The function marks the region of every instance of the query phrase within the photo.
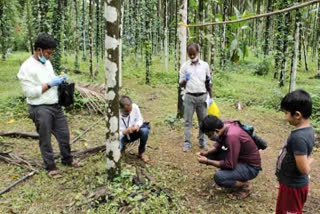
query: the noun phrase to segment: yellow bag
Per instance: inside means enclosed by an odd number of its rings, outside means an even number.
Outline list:
[[[208,115],[212,115],[218,117],[220,117],[220,112],[218,107],[215,101],[213,100],[212,104],[208,107]]]

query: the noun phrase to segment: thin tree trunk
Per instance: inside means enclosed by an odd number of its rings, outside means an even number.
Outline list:
[[[83,50],[82,60],[85,61],[86,61],[86,21],[85,23],[86,17],[86,9],[85,11],[86,5],[86,0],[83,0],[82,3],[82,30]]]
[[[305,40],[305,36],[303,31],[302,36],[302,41],[303,49],[304,57],[305,67],[305,71],[307,72],[309,71],[308,66],[307,52],[307,48],[305,42],[306,42]]]
[[[165,51],[165,71],[168,72],[168,66],[169,62],[168,55],[168,0],[165,0],[165,33],[164,31],[165,35],[164,45]]]
[[[180,46],[179,44],[180,50],[180,62],[178,67],[181,68],[181,67],[186,61],[187,55],[186,51],[187,47],[187,30],[185,26],[180,25],[178,29],[179,33],[179,40]],[[179,13],[180,21],[184,23],[187,23],[188,8],[188,4],[187,0],[180,0],[180,9]],[[183,95],[183,90],[179,85],[178,87],[178,101],[177,118],[182,118],[184,114],[183,101],[182,99]],[[178,82],[179,80],[179,71],[178,73]]]
[[[55,52],[54,56],[53,54],[52,64],[55,71],[55,73],[56,71],[59,75],[62,69],[61,66],[61,50],[62,46],[61,37],[61,30],[62,30],[61,26],[63,25],[62,20],[63,20],[64,6],[64,0],[55,0],[55,9],[56,13],[54,17],[53,26],[53,35],[55,39],[57,42],[57,46]]]
[[[90,78],[93,78],[93,1],[91,0],[89,0],[89,41],[90,39],[89,46],[89,56],[90,54],[89,61],[89,66]]]
[[[123,61],[122,48],[123,42],[122,38],[123,34],[124,18],[124,7],[122,3],[121,6],[121,16],[120,21],[121,19],[120,28],[120,37],[119,54],[119,88],[123,87],[122,86],[123,71],[122,70],[122,59]],[[120,0],[122,1],[124,0]]]
[[[100,5],[100,0],[95,0],[96,4],[96,11],[95,9],[96,15],[96,24],[95,22],[96,26],[96,32],[95,30],[96,35],[95,38],[96,36],[95,44],[96,48],[95,46],[95,51],[97,66],[99,66],[100,54],[100,47],[101,43],[100,34],[100,8],[101,10]]]
[[[113,180],[116,176],[120,175],[121,171],[120,157],[121,155],[120,151],[119,132],[119,56],[120,33],[121,5],[121,1],[117,0],[105,0],[105,14],[106,38],[105,47],[106,51],[105,56],[106,96],[106,151],[108,179]]]
[[[287,13],[285,16],[285,20],[283,32],[283,47],[282,51],[283,55],[282,54],[281,68],[279,84],[280,87],[284,86],[285,82],[286,75],[287,59],[288,42],[288,38],[290,23],[290,13]]]
[[[317,21],[318,25],[317,28],[317,42],[318,50],[317,48],[318,56],[317,70],[317,74],[318,74],[320,78],[320,4],[319,2],[317,9],[318,9],[317,16]]]
[[[75,45],[75,62],[74,67],[75,65],[75,70],[79,70],[79,45],[78,28],[78,16],[79,18],[78,11],[78,7],[77,0],[74,0],[74,10],[75,14],[74,21],[74,29]]]
[[[227,28],[226,24],[223,24],[222,36],[221,39],[222,39],[221,44],[221,50],[220,67],[223,68],[224,68],[226,63],[226,26]],[[228,1],[226,0],[224,0],[223,7],[223,21],[226,21],[227,15],[228,5]]]
[[[266,22],[265,35],[264,52],[264,56],[268,56],[269,55],[270,41],[270,36],[271,24],[272,26],[271,21],[271,17],[269,16],[267,17],[266,18]],[[272,12],[272,0],[267,0],[267,13]]]
[[[211,26],[211,35],[212,33],[211,42],[211,56],[210,65],[212,73],[213,76],[215,69],[215,57],[216,53],[215,46],[215,26]],[[212,14],[215,15],[216,13],[215,6],[215,2],[214,0],[211,2],[212,10]]]
[[[28,31],[28,36],[30,48],[30,50],[32,54],[34,53],[34,49],[33,44],[34,43],[33,38],[32,27],[30,9],[30,2],[31,1],[27,0],[25,4],[26,4],[27,16],[27,21],[26,19],[27,23]]]
[[[300,35],[299,37],[300,29],[300,25],[301,15],[298,9],[296,12],[295,28],[294,43],[294,45],[293,54],[291,68],[290,85],[289,92],[291,92],[295,90],[296,86],[296,79],[298,60],[299,45],[299,41]]]

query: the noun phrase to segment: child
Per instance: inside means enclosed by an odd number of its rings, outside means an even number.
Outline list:
[[[304,203],[306,202],[309,188],[309,179],[308,175],[310,172],[310,166],[313,160],[311,156],[314,143],[314,131],[310,124],[309,118],[312,112],[312,103],[310,95],[305,90],[296,90],[286,95],[281,102],[281,107],[285,112],[285,118],[291,125],[295,126],[295,130],[292,131],[288,138],[286,143],[282,149],[278,158],[276,169],[276,175],[280,184],[276,208],[276,214],[285,214],[290,213],[301,214],[303,209]]]

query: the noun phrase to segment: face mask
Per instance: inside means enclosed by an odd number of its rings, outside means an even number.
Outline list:
[[[214,135],[210,135],[209,139],[213,141],[219,141],[219,135],[217,134],[212,134]]]
[[[194,63],[198,61],[198,56],[197,56],[193,59],[190,60]]]
[[[42,51],[40,48],[41,54],[43,56],[39,57],[41,56],[38,56],[39,61],[43,64],[45,64],[47,60],[43,55]]]
[[[121,109],[120,112],[123,117],[127,117],[130,113],[131,112],[128,112],[123,109]]]

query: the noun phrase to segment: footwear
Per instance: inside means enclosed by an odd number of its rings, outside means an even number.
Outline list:
[[[57,169],[53,170],[48,171],[48,175],[53,178],[55,179],[62,178],[62,176],[59,170]]]
[[[81,167],[80,163],[76,161],[72,161],[74,162],[63,164],[70,167],[77,168]]]
[[[143,154],[139,155],[138,154],[139,160],[140,158],[143,162],[147,163],[151,160],[145,155]]]
[[[248,183],[249,184],[247,184],[242,188],[241,188],[237,191],[231,194],[227,194],[228,198],[235,200],[241,200],[246,198],[251,194],[253,190],[252,189],[252,185]]]
[[[183,148],[183,152],[186,152],[190,151],[191,147],[191,145],[189,144],[185,144]]]

